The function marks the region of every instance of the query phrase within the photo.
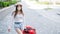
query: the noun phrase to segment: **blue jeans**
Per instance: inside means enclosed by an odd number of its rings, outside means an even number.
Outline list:
[[[23,28],[22,22],[15,22],[14,25],[15,30],[17,28],[19,28],[21,31]]]

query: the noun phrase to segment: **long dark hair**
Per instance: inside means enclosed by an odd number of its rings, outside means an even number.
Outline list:
[[[17,7],[20,6],[21,8],[21,10],[20,11],[22,15],[24,15],[22,10],[22,6],[23,5],[20,4],[16,5],[16,10],[14,11],[15,15],[14,13],[14,19],[16,15],[17,15],[18,11]]]

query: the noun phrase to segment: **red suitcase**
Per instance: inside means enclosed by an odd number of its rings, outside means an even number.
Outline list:
[[[33,28],[29,26],[25,26],[27,27],[23,30],[23,34],[36,34],[36,30]]]

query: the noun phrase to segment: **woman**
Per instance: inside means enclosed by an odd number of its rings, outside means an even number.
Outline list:
[[[17,6],[16,4],[16,9],[12,14],[14,17],[14,27],[15,29],[18,34],[22,34],[22,31],[23,27],[22,29],[23,25],[22,27],[23,21],[24,14],[22,10],[22,6],[23,5],[19,4]],[[7,30],[10,31],[10,29]]]

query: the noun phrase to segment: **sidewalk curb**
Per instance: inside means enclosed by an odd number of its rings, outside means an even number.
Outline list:
[[[15,5],[11,5],[11,6],[0,9],[0,12],[4,11],[2,10],[7,10],[9,8],[14,6]]]

